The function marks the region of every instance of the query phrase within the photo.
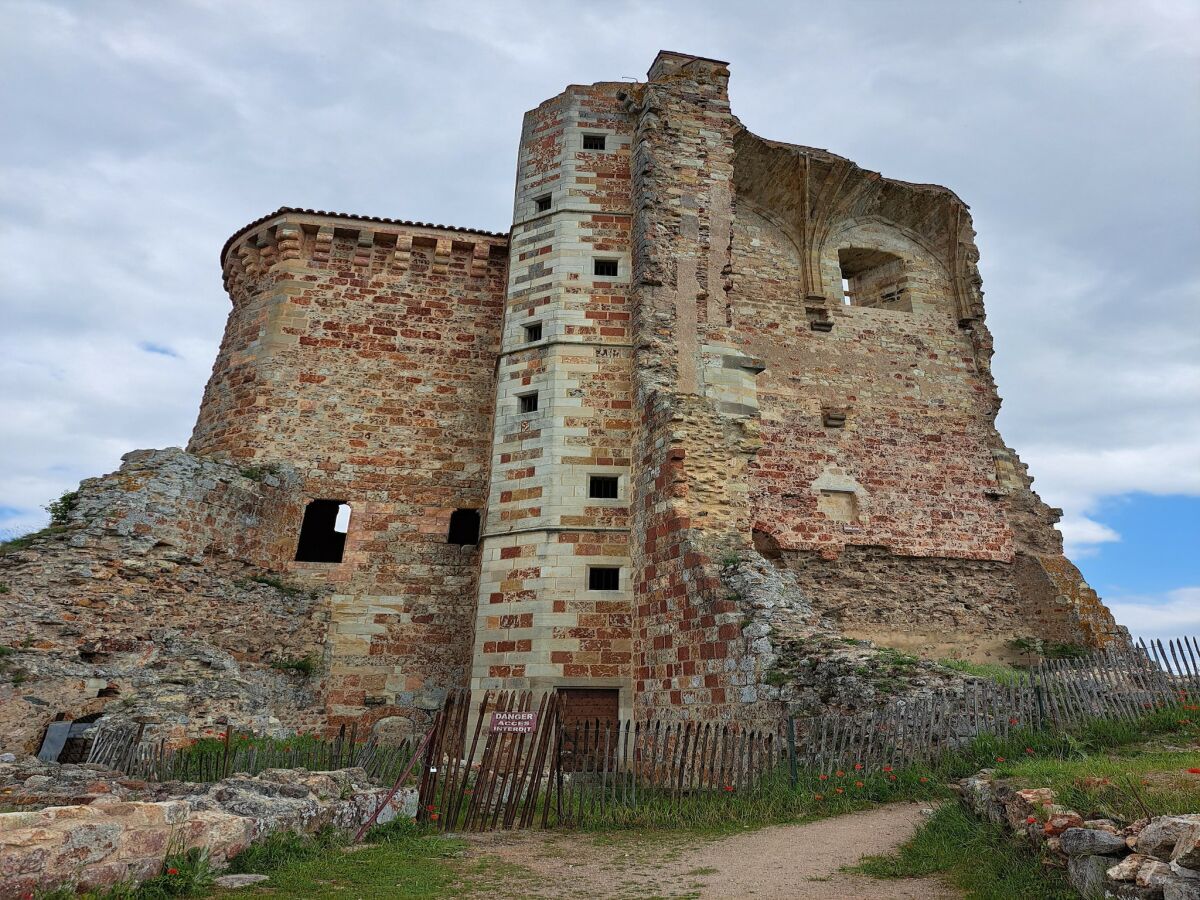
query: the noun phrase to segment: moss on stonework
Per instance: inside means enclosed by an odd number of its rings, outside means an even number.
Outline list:
[[[306,592],[303,589],[295,586],[286,584],[281,578],[275,576],[259,575],[248,577],[246,581],[271,587],[290,597],[300,596]]]
[[[282,658],[271,663],[272,668],[292,674],[297,674],[306,677],[310,677],[317,672],[320,666],[320,662],[317,657],[310,655],[305,657],[293,658]]]
[[[239,474],[248,479],[255,481],[262,481],[267,475],[277,475],[281,470],[280,464],[276,463],[266,463],[261,465],[249,466],[239,468]]]

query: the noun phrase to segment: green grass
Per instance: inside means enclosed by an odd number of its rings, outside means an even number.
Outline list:
[[[298,674],[308,678],[318,671],[320,666],[320,661],[314,654],[303,657],[289,657],[276,660],[271,663],[272,668],[292,674]]]
[[[940,875],[964,891],[969,900],[1076,900],[1077,894],[1069,888],[1061,870],[1044,868],[1038,857],[1025,845],[1017,843],[995,824],[979,821],[958,803],[944,804],[917,833],[893,855],[868,857],[852,870],[884,879]]]
[[[963,673],[992,680],[1002,684],[1014,684],[1026,679],[1025,673],[1021,670],[1008,665],[997,663],[976,663],[964,660],[946,658],[938,661],[940,665]]]
[[[434,834],[407,820],[398,820],[370,831],[363,847],[350,849],[347,838],[328,833],[310,838],[287,834],[275,834],[260,846],[252,847],[233,860],[229,871],[267,874],[271,878],[246,895],[318,898],[374,897],[415,898],[462,896],[475,892],[493,896],[509,877],[526,875],[525,870],[491,860],[479,860],[465,866],[456,862],[466,848],[463,841]]]
[[[1200,740],[1200,729],[1194,721],[1181,720],[1178,708],[1151,712],[1136,721],[1098,720],[1070,735],[1016,728],[1007,739],[989,735],[978,736],[968,745],[945,755],[932,764],[888,771],[855,770],[852,763],[840,776],[801,769],[794,790],[785,772],[772,773],[752,792],[720,791],[679,798],[639,790],[637,807],[614,804],[589,814],[580,826],[587,830],[627,829],[676,830],[716,834],[775,824],[812,820],[901,800],[925,800],[950,797],[946,783],[974,774],[982,769],[1033,761],[1082,761],[1106,750],[1140,744],[1155,735],[1170,735],[1173,739]]]
[[[33,545],[38,539],[58,535],[70,530],[68,526],[51,526],[35,532],[0,542],[0,555],[23,550]]]
[[[1191,768],[1200,769],[1200,747],[1191,750],[1146,752],[1124,752],[1120,750],[1078,759],[1030,759],[997,767],[997,775],[1012,779],[1024,787],[1051,787],[1061,804],[1077,811],[1086,818],[1113,818],[1130,821],[1149,815],[1194,813],[1200,803],[1200,775],[1187,772]]]

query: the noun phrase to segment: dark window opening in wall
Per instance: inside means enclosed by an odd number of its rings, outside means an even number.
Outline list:
[[[618,276],[618,261],[615,259],[594,259],[594,274],[598,276],[613,277]]]
[[[538,396],[537,392],[527,394],[518,396],[520,412],[527,413],[537,411],[539,407],[538,402]]]
[[[583,134],[583,150],[606,150],[606,136],[599,134]]]
[[[611,476],[591,476],[589,482],[589,498],[614,499],[618,497],[619,478]]]
[[[551,207],[551,194],[547,194],[538,197],[534,200],[537,212],[539,213],[549,211]]]
[[[904,260],[900,257],[884,251],[861,248],[843,248],[838,252],[842,279],[843,301],[845,305],[895,310],[912,311],[911,300],[904,286]]]
[[[620,569],[616,567],[591,567],[589,573],[588,590],[604,591],[619,590],[620,582]]]
[[[305,509],[295,559],[300,562],[342,563],[350,516],[351,507],[343,501],[328,499],[317,499],[310,502]]]
[[[448,532],[447,543],[461,545],[474,545],[478,543],[480,528],[480,518],[479,511],[474,509],[457,509],[451,515]]]
[[[542,339],[542,323],[529,324],[524,326],[525,342],[533,342]]]

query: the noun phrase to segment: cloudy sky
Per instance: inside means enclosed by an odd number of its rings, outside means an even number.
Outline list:
[[[1191,0],[994,0],[927,2],[413,2],[0,0],[0,246],[7,255],[0,273],[0,535],[22,533],[45,522],[41,505],[86,476],[112,471],[128,449],[185,444],[227,315],[217,257],[226,236],[281,204],[508,230],[520,114],[571,83],[641,78],[660,47],[731,60],[733,108],[751,130],[770,138],[827,148],[895,178],[949,185],[973,207],[1002,397],[1001,430],[1029,464],[1045,500],[1066,510],[1063,526],[1073,557],[1126,623],[1143,634],[1200,633],[1200,5]]]

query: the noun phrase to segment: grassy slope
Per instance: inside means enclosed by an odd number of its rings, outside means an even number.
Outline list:
[[[1109,817],[1129,821],[1146,816],[1200,811],[1200,774],[1187,770],[1200,768],[1200,736],[1192,722],[1178,721],[1179,728],[1147,743],[1117,745],[1085,754],[1083,745],[1064,756],[1031,756],[994,765],[997,775],[1027,787],[1052,787],[1061,804],[1089,818]],[[956,803],[947,803],[896,855],[868,858],[857,870],[883,879],[941,874],[967,893],[968,900],[1021,900],[1037,898],[1075,898],[1060,869],[1047,869],[1029,846],[1014,840],[1001,827],[979,821]]]

